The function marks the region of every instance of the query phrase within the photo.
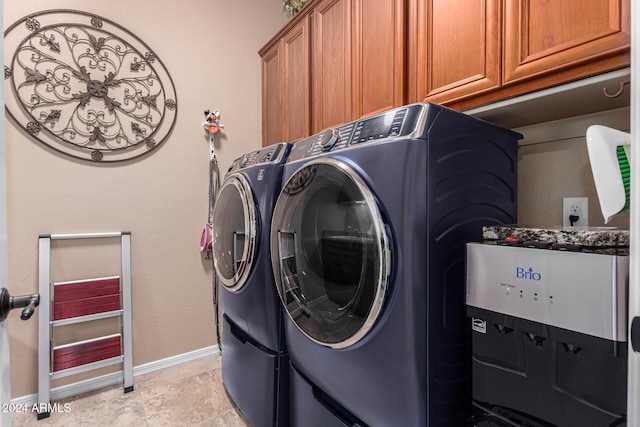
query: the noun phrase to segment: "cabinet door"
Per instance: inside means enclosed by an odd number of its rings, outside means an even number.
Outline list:
[[[353,30],[354,35],[353,46],[353,98],[354,118],[386,110],[404,105],[405,79],[404,67],[405,53],[405,25],[404,21],[405,9],[403,0],[355,0],[353,12]]]
[[[310,51],[309,16],[305,15],[283,38],[282,53],[284,61],[283,68],[284,72],[283,93],[284,104],[283,117],[283,140],[289,142],[307,136],[311,133],[310,98],[311,89],[310,84]]]
[[[564,0],[560,1],[538,0],[505,0],[505,42],[503,83],[509,83],[558,71],[583,64],[592,63],[618,54],[630,46],[630,23],[629,0]],[[591,74],[608,70],[593,69]],[[608,68],[613,68],[609,63]]]
[[[282,42],[275,44],[265,52],[261,52],[262,68],[262,142],[263,146],[269,145],[283,141],[283,124],[282,120],[283,114],[282,89],[282,56],[280,55]]]
[[[322,129],[352,120],[352,55],[351,0],[324,0],[317,4],[313,13],[314,36],[312,53],[313,69],[313,83],[312,105],[313,115],[312,132],[318,132]]]
[[[442,103],[491,90],[500,86],[501,40],[501,10],[499,0],[410,0],[409,5],[409,53],[408,68],[409,80],[408,84],[409,102],[424,101]]]

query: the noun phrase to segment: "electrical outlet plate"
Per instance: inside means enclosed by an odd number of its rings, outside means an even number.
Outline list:
[[[568,227],[572,226],[579,227],[588,227],[588,197],[565,197],[563,200],[563,226]],[[571,223],[571,216],[576,216],[580,219]]]

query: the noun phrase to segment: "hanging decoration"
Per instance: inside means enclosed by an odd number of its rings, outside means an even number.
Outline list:
[[[218,110],[204,110],[205,120],[202,125],[208,134],[209,138],[209,193],[208,200],[207,221],[201,235],[200,244],[200,249],[205,255],[205,259],[210,258],[211,260],[213,302],[215,314],[214,319],[218,349],[222,351],[219,316],[220,312],[218,287],[218,283],[215,266],[215,260],[213,256],[213,212],[220,187],[220,181],[217,157],[215,151],[215,135],[225,126],[220,121],[220,114]]]
[[[215,151],[215,135],[224,125],[220,123],[220,114],[218,110],[211,111],[206,109],[205,113],[205,120],[202,124],[209,136],[209,197],[207,222],[202,232],[200,242],[200,251],[205,253],[205,258],[211,257],[212,252],[213,228],[213,212],[215,201],[220,185],[217,158]]]
[[[114,162],[127,160],[144,155],[158,148],[168,137],[174,126],[177,114],[177,101],[175,88],[168,72],[156,54],[141,40],[128,30],[104,18],[85,12],[70,10],[47,10],[29,15],[10,26],[5,33],[5,103],[10,116],[33,138],[55,150],[73,157],[94,162]]]

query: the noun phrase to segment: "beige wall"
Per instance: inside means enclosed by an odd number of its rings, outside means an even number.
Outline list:
[[[518,224],[523,225],[546,226],[562,225],[562,197],[589,197],[589,226],[605,226],[597,195],[589,161],[585,136],[588,126],[598,124],[629,132],[630,114],[629,107],[607,112],[588,115],[515,129],[525,135],[518,150]],[[629,212],[617,215],[607,226],[629,229]]]
[[[47,9],[73,9],[91,12],[117,23],[134,33],[155,51],[173,78],[178,97],[178,114],[175,129],[164,145],[147,157],[117,165],[95,165],[62,156],[29,138],[8,119],[6,135],[7,155],[9,273],[10,289],[13,295],[37,292],[37,239],[40,234],[114,231],[129,230],[132,234],[133,314],[134,367],[215,344],[211,287],[211,265],[201,257],[198,246],[201,229],[206,219],[208,164],[208,139],[201,125],[204,109],[219,109],[226,127],[216,147],[223,172],[238,155],[261,146],[260,61],[257,52],[285,22],[280,0],[190,0],[179,2],[172,0],[4,0],[4,28],[32,12]],[[52,274],[55,281],[112,275],[117,263],[118,242],[85,242],[81,245],[68,243],[54,245]],[[11,339],[12,389],[14,397],[35,393],[37,389],[37,315],[28,322],[20,321],[18,312],[10,315]]]

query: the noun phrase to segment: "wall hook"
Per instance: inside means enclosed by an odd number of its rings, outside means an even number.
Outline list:
[[[619,96],[623,93],[624,87],[624,85],[629,84],[630,84],[630,81],[622,81],[624,82],[620,82],[618,91],[617,92],[613,94],[609,94],[606,87],[603,88],[603,92],[606,97],[609,98],[615,98]]]

